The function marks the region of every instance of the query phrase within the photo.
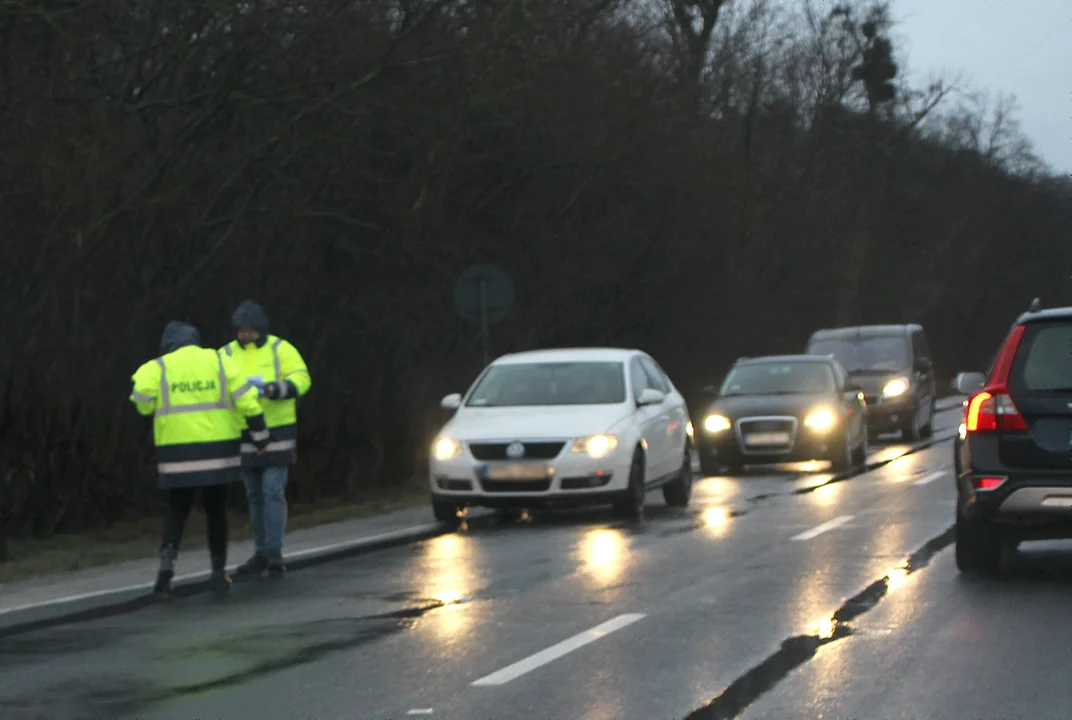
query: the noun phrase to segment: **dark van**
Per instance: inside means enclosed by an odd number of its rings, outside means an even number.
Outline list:
[[[872,436],[899,431],[906,441],[912,442],[932,434],[936,402],[936,389],[932,356],[923,328],[919,324],[877,325],[818,330],[808,339],[807,354],[833,356],[848,372],[852,383],[863,389],[868,407],[869,431]]]

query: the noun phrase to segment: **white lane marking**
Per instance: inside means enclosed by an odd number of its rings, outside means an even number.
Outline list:
[[[427,715],[431,715],[433,712],[433,708],[414,708],[416,709],[411,709],[406,712],[406,715],[410,716]]]
[[[639,613],[623,614],[585,631],[490,674],[471,683],[474,686],[499,686],[504,684],[553,661],[575,650],[638,621],[647,615]]]
[[[319,554],[352,546],[359,546],[387,540],[398,539],[414,534],[430,532],[443,526],[437,522],[423,525],[408,527],[367,536],[360,536],[350,540],[311,548],[286,554],[284,558],[284,562],[311,555]],[[154,582],[137,584],[67,596],[0,609],[0,616],[20,611],[87,600],[93,598],[137,591],[148,591],[154,587]],[[177,584],[190,580],[201,580],[208,579],[212,573],[206,571],[180,575],[173,578],[173,584]]]
[[[842,515],[804,532],[790,538],[795,541],[800,541],[809,540],[827,531],[842,525],[852,519],[855,515]]]
[[[930,483],[937,479],[947,475],[947,470],[942,470],[927,474],[918,480],[914,482],[914,485],[925,485]]]

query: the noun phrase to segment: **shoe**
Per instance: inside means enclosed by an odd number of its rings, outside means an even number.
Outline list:
[[[268,565],[268,573],[269,577],[282,577],[286,572],[286,566],[281,562],[275,562]]]
[[[173,589],[171,583],[174,573],[172,570],[161,570],[158,573],[153,592],[160,599],[170,599],[173,594]]]
[[[237,568],[234,574],[235,578],[242,578],[258,576],[262,574],[268,568],[269,564],[266,558],[259,554],[254,554],[251,558]]]
[[[217,597],[225,597],[228,593],[233,582],[232,578],[223,570],[213,570],[210,580],[210,587],[213,594]]]

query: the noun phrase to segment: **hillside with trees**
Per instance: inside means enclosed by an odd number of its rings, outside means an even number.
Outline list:
[[[888,13],[871,5],[730,0],[362,0],[346,3],[200,0],[11,0],[0,4],[0,294],[4,310],[0,351],[0,509],[7,534],[43,536],[156,512],[150,426],[127,402],[133,370],[157,354],[162,328],[172,318],[195,323],[209,347],[228,341],[230,313],[247,296],[264,304],[276,332],[296,343],[310,365],[315,386],[301,406],[301,459],[291,486],[295,497],[359,497],[402,483],[420,471],[445,393],[464,390],[482,366],[479,330],[456,316],[452,285],[468,265],[492,261],[513,276],[517,298],[510,316],[492,328],[492,353],[571,344],[633,346],[652,352],[698,408],[699,388],[719,379],[737,355],[798,351],[812,329],[843,323],[920,322],[928,328],[940,375],[983,367],[1018,310],[1040,295],[1047,304],[1067,302],[1072,186],[1048,171],[1019,132],[1009,98],[991,99],[948,77],[917,88],[908,83]]]

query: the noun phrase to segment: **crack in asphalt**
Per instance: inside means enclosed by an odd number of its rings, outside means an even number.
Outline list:
[[[791,672],[811,659],[821,647],[853,635],[857,631],[848,623],[875,607],[889,592],[891,577],[887,574],[844,603],[831,617],[829,632],[793,636],[786,639],[778,650],[734,681],[709,703],[687,715],[683,720],[729,720],[738,716],[749,706],[780,683]],[[908,557],[905,563],[897,569],[907,576],[927,566],[935,555],[950,545],[954,539],[954,526],[950,526],[946,531],[930,540]]]

